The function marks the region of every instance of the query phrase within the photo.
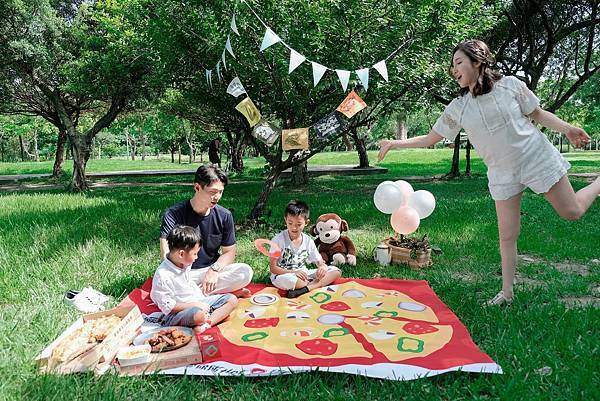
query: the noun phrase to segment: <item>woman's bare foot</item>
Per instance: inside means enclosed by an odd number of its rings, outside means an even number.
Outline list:
[[[238,298],[249,298],[251,295],[251,293],[249,289],[245,288],[242,288],[238,290],[233,292],[232,294],[236,296]]]

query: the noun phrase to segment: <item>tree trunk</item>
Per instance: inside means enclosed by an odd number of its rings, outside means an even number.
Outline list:
[[[406,114],[404,113],[399,113],[398,116],[397,120],[397,124],[396,139],[402,140],[406,140],[407,138],[407,133]]]
[[[471,177],[471,153],[470,151],[472,146],[469,140],[467,140],[466,145],[466,165],[465,174],[467,177]]]
[[[131,148],[130,146],[131,154],[131,160],[134,161],[135,161],[136,149],[136,142],[134,138],[130,136],[130,142]]]
[[[34,131],[33,139],[34,141],[34,153],[35,161],[38,162],[40,161],[39,155],[38,140],[38,135],[37,131]]]
[[[231,169],[237,172],[242,172],[244,168],[242,151],[241,149],[236,147],[232,147],[231,150],[230,154],[231,162]]]
[[[370,167],[369,162],[368,155],[365,142],[365,138],[359,136],[357,130],[351,130],[351,135],[354,141],[359,157],[359,168],[366,168]]]
[[[177,148],[178,154],[178,164],[181,164],[182,155],[181,152],[181,146],[179,143]]]
[[[190,140],[186,143],[188,143],[189,151],[189,163],[192,164],[195,160],[195,148],[192,141]]]
[[[562,153],[563,153],[563,139],[562,135],[560,136],[559,137],[560,148],[559,152]]]
[[[141,160],[144,161],[145,161],[146,151],[146,138],[142,131],[141,127],[140,129],[140,133],[141,149]]]
[[[170,148],[171,158],[171,163],[175,164],[173,163],[175,163],[174,157],[174,153],[175,149],[174,148]]]
[[[307,162],[305,161],[298,164],[293,165],[292,167],[291,182],[293,186],[297,187],[301,187],[307,185],[309,180]]]
[[[255,222],[264,215],[265,209],[269,198],[284,167],[281,164],[273,167],[267,177],[261,193],[248,217],[248,219]]]
[[[453,155],[452,164],[450,172],[446,174],[447,179],[448,178],[452,178],[459,177],[460,175],[459,166],[460,144],[460,132],[456,137],[454,143]]]
[[[85,173],[86,166],[90,156],[91,148],[91,139],[85,135],[70,135],[71,147],[73,159],[73,173],[71,185],[71,190],[75,192],[80,192],[88,190],[89,188],[86,178]]]
[[[126,153],[129,157],[130,153],[130,140],[129,135],[127,127],[124,131],[125,132],[126,144]]]
[[[343,138],[342,136],[346,149],[346,151],[351,151],[353,148],[352,144],[348,137],[348,133],[347,132],[343,134]]]
[[[24,146],[23,139],[21,135],[18,136],[19,140],[20,148],[21,161],[24,162],[25,160],[25,151]]]
[[[238,129],[235,132],[229,129],[225,131],[226,133],[227,142],[229,145],[227,153],[229,159],[228,163],[233,171],[242,172],[244,167],[243,161],[244,131]]]
[[[52,176],[53,178],[57,178],[61,176],[63,171],[63,167],[65,156],[65,145],[67,138],[66,130],[59,128],[59,133],[56,145],[55,161],[54,162]]]

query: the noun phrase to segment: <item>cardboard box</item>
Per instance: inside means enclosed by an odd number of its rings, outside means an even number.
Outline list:
[[[152,353],[147,363],[125,366],[117,366],[120,375],[129,376],[147,374],[151,374],[162,370],[180,367],[203,362],[198,335],[196,334],[188,344],[178,349],[159,353]]]
[[[35,359],[40,372],[61,374],[88,371],[93,370],[100,364],[109,364],[114,358],[119,349],[125,345],[129,344],[135,336],[138,329],[144,321],[138,306],[133,306],[123,307],[85,315],[78,319],[54,341],[43,350]],[[54,349],[61,341],[83,325],[87,321],[110,315],[115,315],[120,317],[121,321],[108,335],[104,340],[83,354],[72,360],[59,364],[55,366],[51,366],[51,356]]]

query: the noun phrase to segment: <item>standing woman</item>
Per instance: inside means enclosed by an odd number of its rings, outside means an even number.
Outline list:
[[[542,193],[561,217],[570,220],[577,220],[583,215],[600,193],[600,177],[586,187],[575,193],[566,174],[570,165],[534,124],[532,120],[550,129],[564,134],[575,147],[585,146],[590,140],[589,135],[582,129],[565,122],[553,114],[542,109],[538,98],[516,77],[504,76],[491,68],[495,60],[486,44],[478,40],[466,40],[455,47],[449,71],[460,87],[459,96],[448,105],[428,134],[404,140],[381,140],[378,160],[382,160],[390,149],[428,147],[446,138],[452,142],[462,127],[470,141],[487,166],[488,186],[495,203],[498,222],[503,285],[501,291],[487,305],[499,305],[512,302],[517,255],[517,241],[520,231],[520,210],[522,193],[527,186],[536,193]]]

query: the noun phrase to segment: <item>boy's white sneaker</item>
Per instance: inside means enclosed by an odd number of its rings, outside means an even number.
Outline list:
[[[104,306],[99,303],[101,301],[106,302],[108,297],[90,288],[85,288],[81,291],[67,291],[64,295],[63,301],[67,304],[72,305],[84,313],[92,313],[104,310]]]
[[[64,300],[65,303],[73,306],[82,312],[87,313],[92,313],[100,311],[105,308],[101,305],[94,304],[91,300],[86,297],[81,295],[81,292],[75,294],[73,291],[69,291],[65,293]]]
[[[94,289],[90,287],[84,287],[80,293],[83,296],[89,299],[93,304],[102,305],[108,301],[109,301],[109,297]]]

